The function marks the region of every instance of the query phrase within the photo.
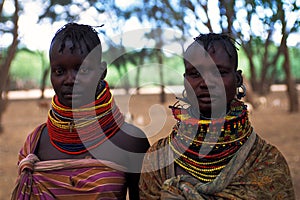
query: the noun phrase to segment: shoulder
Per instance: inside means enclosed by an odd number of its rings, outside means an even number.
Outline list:
[[[146,152],[150,145],[146,135],[141,129],[131,124],[125,122],[120,128],[120,129],[116,135],[116,138],[118,143],[120,147],[126,150],[128,150],[135,153],[142,153]]]
[[[166,137],[164,138],[162,138],[153,143],[149,149],[148,148],[148,152],[153,152],[158,150],[159,149],[165,149],[165,147],[168,147],[168,139],[170,138]]]
[[[161,165],[166,166],[165,163],[169,163],[170,165],[169,160],[171,159],[172,161],[172,157],[170,157],[170,150],[168,142],[168,137],[160,139],[158,141],[151,145],[151,146],[146,153],[144,159],[144,169],[159,169]]]
[[[275,146],[269,143],[268,142],[257,135],[256,141],[255,142],[251,150],[248,155],[247,160],[245,161],[243,169],[249,172],[254,173],[260,172],[261,173],[275,174],[279,175],[280,174],[285,177],[285,178],[290,177],[290,173],[288,164],[282,152]]]
[[[47,124],[43,123],[35,128],[31,133],[29,133],[24,143],[24,144],[19,153],[19,160],[21,160],[27,156],[29,154],[34,153],[39,141],[43,130],[46,125]]]
[[[35,149],[35,147],[39,141],[41,137],[43,131],[46,126],[46,124],[44,123],[38,126],[30,133],[28,135],[26,139],[25,144],[26,146],[26,144],[34,147]]]
[[[131,136],[136,137],[140,137],[142,136],[146,138],[146,135],[141,129],[134,125],[126,122],[124,122],[124,123],[120,128],[123,132]]]
[[[259,157],[263,160],[271,160],[274,162],[282,162],[286,163],[284,155],[282,153],[275,145],[271,144],[259,136],[257,135],[256,147],[257,146],[261,148],[259,148],[260,152]]]
[[[41,124],[34,129],[29,135],[28,133],[27,140],[31,140],[32,142],[36,140],[37,139],[39,139],[43,131],[46,126],[46,123],[42,123],[44,124]]]
[[[295,199],[292,198],[294,194],[292,180],[288,164],[284,156],[280,150],[275,146],[269,143],[257,135],[256,141],[247,159],[244,163],[244,166],[240,169],[237,177],[243,178],[243,182],[251,181],[256,182],[259,186],[259,190],[255,190],[255,194],[263,196],[268,195],[268,199],[276,199],[276,196],[279,194],[289,198],[287,199]],[[268,190],[272,187],[272,191]],[[256,178],[259,177],[259,179]]]

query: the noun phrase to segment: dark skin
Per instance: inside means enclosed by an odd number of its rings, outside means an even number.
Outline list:
[[[200,115],[207,118],[224,116],[230,108],[230,104],[235,97],[236,93],[236,88],[242,84],[241,70],[236,70],[234,60],[229,55],[221,41],[215,41],[208,49],[208,55],[202,47],[197,43],[188,48],[185,54],[185,58],[188,62],[185,61],[185,75],[184,73],[185,80],[184,84],[187,94],[187,98],[195,110],[200,111]],[[176,164],[176,174],[187,174],[187,172]]]
[[[69,49],[72,45],[71,39],[66,41],[66,46],[63,52],[59,52],[60,41],[56,41],[51,45],[50,52],[51,80],[54,90],[60,102],[64,105],[70,107],[77,107],[91,102],[92,96],[94,99],[96,89],[93,90],[96,86],[100,79],[104,79],[106,72],[106,63],[93,58],[89,59],[85,59],[89,53],[85,47],[82,53],[77,46],[73,53]],[[139,153],[143,155],[149,147],[149,143],[143,131],[134,126],[127,123],[124,123],[118,132],[114,136],[96,148],[91,151],[77,155],[72,155],[61,152],[51,145],[47,127],[44,128],[36,150],[37,156],[43,161],[47,160],[68,159],[83,159],[87,157],[91,157],[96,159],[112,161],[127,168],[131,169],[131,172],[126,173],[126,180],[130,199],[139,199],[139,192],[138,185],[140,174],[139,172],[141,168],[143,157],[131,156],[130,152]],[[82,47],[86,46],[82,42]]]

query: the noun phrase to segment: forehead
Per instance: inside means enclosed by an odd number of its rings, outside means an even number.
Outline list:
[[[76,54],[77,53],[82,53],[80,54],[88,53],[86,46],[82,40],[80,41],[75,41],[70,39],[72,38],[67,38],[64,40],[62,40],[58,38],[54,40],[53,40],[50,46],[50,53],[55,53],[53,52],[60,53],[64,53],[68,52]]]
[[[216,40],[209,44],[207,52],[202,45],[197,42],[192,43],[187,49],[184,55],[185,65],[186,69],[189,68],[198,67],[196,66],[202,67],[206,66],[209,67],[213,66],[222,67],[233,67],[234,69],[234,64],[223,42],[221,41]]]

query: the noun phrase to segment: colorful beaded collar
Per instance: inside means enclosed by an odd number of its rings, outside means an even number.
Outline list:
[[[231,104],[231,108],[228,114],[224,118],[210,119],[212,120],[204,119],[198,119],[193,117],[189,114],[191,107],[186,109],[174,106],[170,106],[174,117],[177,121],[177,127],[178,131],[177,135],[179,135],[186,138],[190,138],[197,143],[203,142],[208,144],[227,143],[238,139],[244,135],[244,131],[250,127],[251,125],[248,119],[248,112],[246,106],[241,101],[235,100]]]
[[[242,145],[246,142],[252,131],[251,125],[248,119],[247,108],[241,101],[233,100],[230,111],[226,117],[219,119],[207,120],[197,119],[190,116],[189,111],[190,110],[177,107],[171,106],[174,117],[178,122],[174,127],[172,132],[169,136],[169,144],[176,156],[175,163],[184,169],[193,176],[204,182],[209,182],[213,180],[226,165]]]
[[[87,105],[77,109],[72,109],[61,104],[58,100],[57,96],[54,96],[52,100],[52,107],[48,113],[47,127],[51,143],[55,148],[62,152],[70,154],[80,154],[97,147],[115,134],[120,128],[120,127],[124,122],[124,117],[117,106],[115,104],[107,82],[103,81],[102,84],[104,85],[102,90],[95,101]]]

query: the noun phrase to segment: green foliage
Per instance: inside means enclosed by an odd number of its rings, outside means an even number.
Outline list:
[[[291,47],[289,48],[290,58],[290,62],[291,66],[290,67],[292,76],[295,78],[298,83],[300,83],[300,66],[297,58],[299,58],[300,56],[300,48],[298,47]],[[255,50],[256,53],[253,58],[254,63],[256,68],[255,69],[256,72],[259,79],[261,77],[262,65],[261,61],[263,56],[264,52],[260,50],[263,48],[263,43],[258,43],[256,39],[256,45]],[[245,75],[249,79],[251,75],[250,72],[250,68],[248,59],[243,49],[241,47],[238,52],[239,60],[239,68],[243,71],[244,77]],[[283,58],[281,54],[278,60],[275,67],[276,70],[275,83],[284,83],[285,81],[286,76],[284,70],[282,66],[283,62]],[[279,47],[274,44],[269,46],[268,52],[269,56],[268,59],[270,61],[275,54],[277,50]],[[271,71],[269,71],[274,69],[272,67],[267,73],[268,77],[269,76],[271,75]]]
[[[140,67],[140,77],[139,84],[140,86],[147,85],[147,86],[152,85],[160,85],[159,74],[159,67],[162,67],[163,67],[164,81],[164,85],[183,85],[183,80],[184,66],[181,57],[177,56],[172,56],[164,58],[164,64],[161,66],[155,61],[150,59],[141,66],[137,66],[127,62],[126,66],[128,70],[127,74],[122,73],[121,78],[119,75],[117,70],[115,66],[113,65],[108,66],[108,72],[106,80],[110,83],[111,87],[122,87],[123,81],[127,75],[128,76],[130,87],[136,87],[135,82],[137,74],[137,67]]]
[[[243,75],[247,77],[248,78],[250,78],[250,72],[249,63],[246,56],[244,51],[242,50],[244,49],[239,49],[238,54],[238,59],[239,57],[238,61],[239,65],[238,63],[238,69],[241,69],[243,73]]]
[[[18,51],[13,61],[10,69],[10,73],[11,85],[12,89],[24,89],[39,88],[42,76],[42,72],[43,68],[41,58],[39,54],[34,52],[30,52],[26,50],[20,50],[22,51]],[[49,80],[48,82],[47,86],[48,84],[49,86]]]
[[[125,76],[128,76],[130,86],[135,88],[135,82],[137,74],[137,67],[140,67],[140,80],[139,82],[140,86],[145,85],[157,85],[160,83],[159,76],[159,67],[163,67],[164,81],[165,85],[183,85],[183,78],[184,68],[181,56],[164,56],[163,66],[159,66],[157,62],[154,58],[145,58],[145,62],[143,66],[137,66],[129,62],[125,63],[128,70],[127,75],[123,70],[122,73],[121,78],[116,67],[112,64],[108,66],[108,73],[106,79],[112,87],[123,87],[123,80]],[[24,50],[22,50],[17,52],[16,56],[12,63],[10,70],[12,88],[21,89],[39,88],[43,70],[41,58],[38,52],[31,52]],[[300,66],[297,59],[300,55],[300,48],[293,47],[289,49],[290,53],[292,74],[297,81],[300,82]],[[249,78],[250,74],[249,69],[249,64],[246,56],[243,50],[239,49],[239,69],[242,69],[244,75]],[[282,83],[285,79],[285,74],[282,68],[282,57],[276,65],[277,73],[275,82]],[[259,55],[256,55],[255,60],[258,67],[261,68],[260,59]],[[47,86],[51,87],[49,77],[47,80]],[[270,51],[275,51],[276,46],[273,46]],[[258,73],[261,69],[256,69]]]
[[[300,83],[300,67],[299,63],[300,53],[300,48],[291,48],[289,49],[291,61],[291,73],[294,77],[295,78],[297,83]]]

